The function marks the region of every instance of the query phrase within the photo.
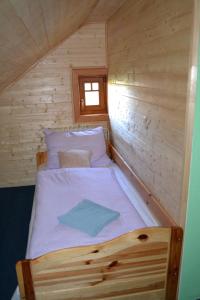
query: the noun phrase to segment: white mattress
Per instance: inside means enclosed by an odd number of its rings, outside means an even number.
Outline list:
[[[59,169],[42,171],[38,172],[37,181],[37,188],[35,194],[35,213],[29,245],[27,252],[27,258],[34,258],[49,252],[65,248],[94,244],[100,243],[114,238],[135,229],[147,226],[142,218],[130,201],[119,184],[114,171],[112,168],[67,168],[65,169]],[[111,209],[113,208],[120,213],[120,217],[103,228],[97,236],[93,237],[81,231],[59,223],[58,216],[65,214],[84,199],[87,199]]]
[[[38,176],[35,194],[29,231],[29,235],[26,258],[33,258],[48,252],[63,248],[75,246],[99,243],[113,238],[131,230],[148,226],[158,226],[159,224],[147,209],[140,196],[124,175],[116,164],[109,162],[110,168],[70,169],[65,169],[47,170],[38,172]],[[94,238],[89,237],[87,234],[80,232],[76,229],[68,228],[58,223],[57,216],[63,214],[78,203],[83,197],[119,211],[121,217],[108,225]],[[11,300],[19,299],[17,290]],[[104,186],[104,194],[100,191],[98,186]],[[93,185],[93,188],[88,190],[88,185]],[[44,229],[41,233],[42,228]]]

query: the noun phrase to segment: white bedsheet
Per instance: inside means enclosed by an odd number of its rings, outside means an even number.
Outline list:
[[[35,196],[35,213],[32,231],[29,242],[29,246],[27,250],[27,258],[34,258],[49,252],[64,248],[99,243],[111,239],[129,231],[146,226],[143,220],[129,200],[117,181],[114,170],[107,168],[74,168],[72,169],[61,169],[42,171],[38,172],[37,183],[37,188]],[[113,208],[120,213],[120,217],[116,220],[106,226],[96,237],[92,238],[85,233],[58,223],[57,217],[65,213],[84,199],[88,199],[112,209]]]
[[[152,215],[143,202],[140,196],[132,185],[127,179],[122,172],[118,166],[110,161],[109,162],[110,167],[115,173],[115,175],[118,181],[118,182],[131,203],[138,212],[138,213],[145,224],[145,226],[158,226],[159,224]],[[37,196],[38,192],[36,190],[33,204],[32,215],[31,220],[29,228],[29,236],[27,250],[27,255],[25,256],[29,257],[30,253],[31,240],[33,233],[34,223],[36,216]],[[17,288],[12,298],[12,300],[18,300],[20,299],[19,295],[19,291],[18,288]],[[38,188],[36,185],[36,189]]]

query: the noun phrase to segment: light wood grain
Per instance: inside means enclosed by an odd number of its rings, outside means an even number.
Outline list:
[[[142,180],[151,192],[159,199],[161,203],[174,219],[178,222],[181,206],[182,181],[183,175],[184,147],[185,120],[188,74],[188,70],[191,36],[193,1],[187,0],[181,1],[175,0],[163,1],[143,0],[141,1],[126,1],[122,7],[109,19],[107,28],[108,36],[109,104],[109,112],[111,124],[112,137],[114,145],[129,165]]]
[[[40,54],[42,54],[49,50],[50,45],[49,44],[48,38],[46,30],[43,16],[43,12],[41,8],[40,1],[38,0],[10,0],[11,3],[13,7],[18,18],[19,19],[23,22],[24,26],[31,37],[38,50]]]
[[[139,229],[120,236],[110,241],[95,245],[58,250],[44,255],[38,258],[31,260],[20,261],[16,264],[19,285],[22,292],[25,290],[25,294],[21,294],[22,299],[31,299],[27,294],[34,295],[36,300],[48,299],[52,300],[71,299],[75,300],[86,299],[115,299],[122,300],[135,299],[142,300],[146,299],[157,300],[176,300],[177,282],[180,259],[182,238],[182,229],[177,227],[167,228],[157,227]],[[27,263],[29,263],[31,272],[32,282],[27,285],[28,281],[25,275],[25,270]],[[32,283],[34,287],[34,291],[30,294]],[[29,290],[24,289],[24,285],[29,286]]]
[[[23,276],[23,269],[22,265],[23,265],[22,263],[18,263],[16,266],[17,278],[19,287],[20,297],[22,299],[24,299],[26,294],[25,293],[24,277]]]
[[[99,1],[95,0],[83,0],[85,1],[73,0],[64,1],[60,0],[56,1],[52,0],[41,0],[41,5],[43,13],[45,26],[47,33],[48,39],[51,46],[52,47],[56,45],[61,41],[77,30],[84,23],[88,16],[95,7]]]
[[[4,47],[0,47],[0,68],[1,72],[0,81],[0,91],[7,86],[17,78],[31,66],[49,50],[66,38],[80,27],[98,2],[97,0],[85,0],[84,3],[81,1],[60,1],[62,0],[54,1],[42,1],[4,0],[0,2],[0,40],[3,46]]]
[[[173,219],[157,199],[151,193],[145,185],[141,180],[128,165],[115,148],[111,145],[110,146],[110,150],[112,159],[116,162],[130,181],[139,193],[141,196],[144,202],[147,206],[148,208],[154,216],[159,222],[161,226],[175,226],[177,225]],[[45,158],[45,153],[44,155],[44,160]]]
[[[71,67],[98,66],[104,66],[106,61],[105,46],[105,24],[89,24],[79,30],[68,39],[61,44],[57,49],[50,53],[13,85],[5,90],[0,96],[0,136],[1,140],[0,155],[0,186],[15,186],[30,185],[35,183],[35,174],[36,170],[35,157],[35,153],[45,149],[43,128],[51,128],[57,130],[72,129],[74,126],[74,117],[72,97]],[[107,129],[107,121],[103,122],[93,122],[84,124],[78,123],[75,127],[93,127],[100,125]]]
[[[117,297],[117,299],[130,299],[136,295],[136,299],[140,299],[139,296],[143,297],[148,295],[149,292],[151,299],[165,299],[165,291],[168,267],[168,261],[170,252],[171,228],[144,228],[123,235],[110,241],[101,244],[89,246],[59,250],[42,256],[36,259],[30,261],[32,275],[36,299],[72,299],[76,300],[83,299],[111,299]],[[18,262],[17,266],[23,263]]]
[[[55,0],[7,0],[1,0],[0,3],[0,91],[15,81],[26,71],[49,51],[89,21],[96,22],[104,22],[123,4],[124,0],[112,0],[108,1],[102,0]]]
[[[108,20],[123,4],[126,0],[108,0],[110,1],[104,0],[99,0],[97,4],[90,15],[89,16],[87,20],[87,22],[104,22]]]

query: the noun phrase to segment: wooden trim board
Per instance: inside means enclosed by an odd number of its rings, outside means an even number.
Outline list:
[[[31,265],[30,267],[31,261],[29,260],[23,260],[19,262],[17,262],[16,267],[18,281],[20,292],[21,299],[36,300],[35,295],[33,284],[32,272],[31,271]]]
[[[192,147],[193,129],[194,118],[195,108],[197,79],[198,59],[198,52],[200,37],[200,1],[196,0],[193,3],[193,24],[191,42],[190,56],[188,70],[188,82],[187,95],[186,110],[185,133],[185,149],[183,174],[182,195],[180,218],[179,224],[184,228],[185,224],[188,195],[189,180],[190,172],[190,167]]]
[[[172,227],[171,230],[170,254],[169,258],[168,269],[168,274],[166,292],[166,300],[176,299],[178,282],[179,278],[180,264],[181,258],[182,244],[183,236],[183,232],[182,228],[178,227]]]
[[[128,165],[126,162],[118,152],[111,144],[110,146],[110,150],[112,159],[117,163],[128,178],[137,190],[138,192],[141,196],[145,203],[156,218],[160,223],[163,226],[178,226],[175,222],[165,209],[161,204],[159,200],[154,197],[145,185],[134,172]]]

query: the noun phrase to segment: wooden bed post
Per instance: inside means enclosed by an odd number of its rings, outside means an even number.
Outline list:
[[[30,260],[24,260],[17,262],[16,267],[17,276],[20,290],[20,298],[26,300],[36,300],[33,286],[32,273],[31,274]]]
[[[182,243],[183,235],[183,231],[181,227],[172,227],[171,230],[171,235],[170,250],[168,268],[167,280],[166,293],[166,300],[176,300],[178,283],[180,264],[181,257]]]
[[[47,151],[42,151],[44,152],[37,152],[36,156],[36,160],[37,168],[38,168],[43,165],[47,163]]]

